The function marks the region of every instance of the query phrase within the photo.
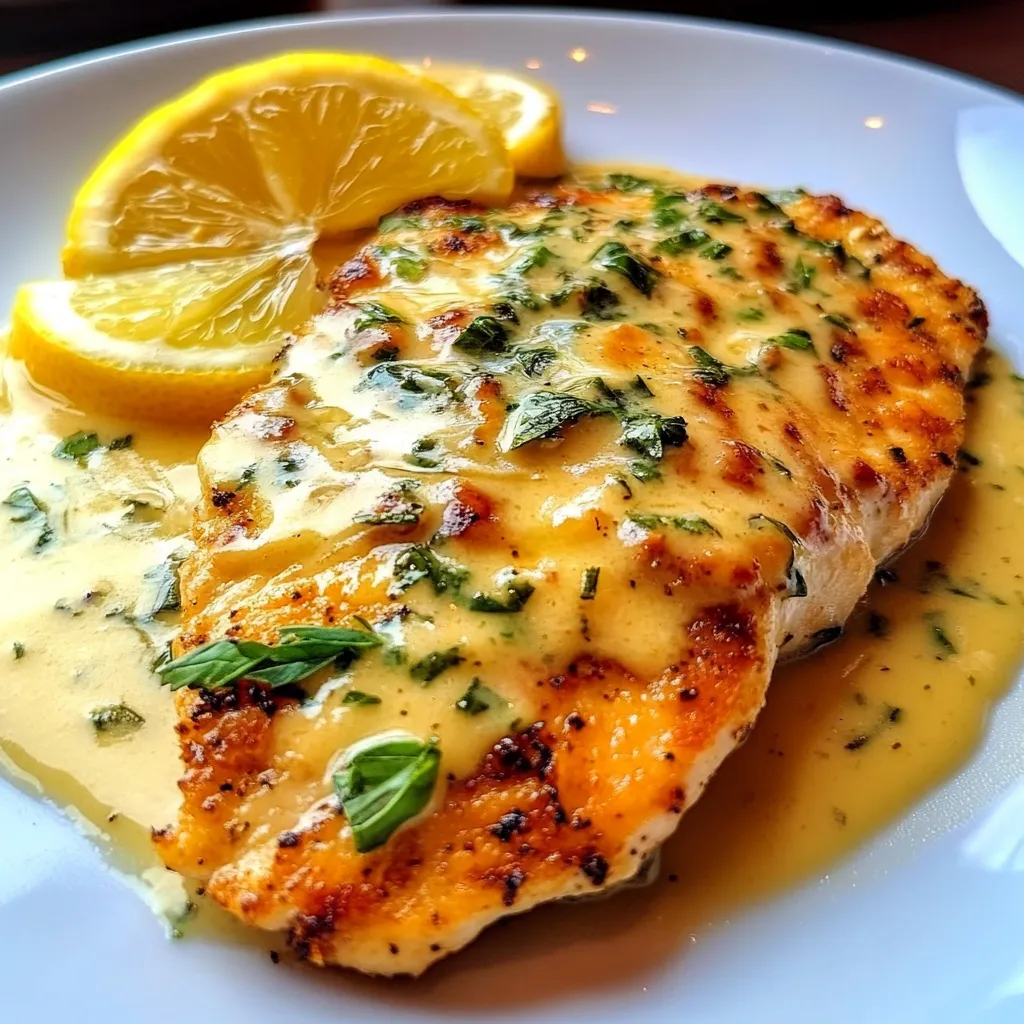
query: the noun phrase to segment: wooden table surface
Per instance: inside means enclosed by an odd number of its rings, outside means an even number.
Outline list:
[[[882,21],[844,23],[812,27],[813,31],[926,60],[991,82],[1024,94],[1024,0],[1005,0],[1001,3],[981,4],[956,11]]]

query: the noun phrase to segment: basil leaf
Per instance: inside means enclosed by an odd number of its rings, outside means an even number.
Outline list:
[[[745,222],[745,218],[719,203],[709,200],[703,202],[699,205],[698,212],[701,217],[709,223],[720,224],[728,222],[741,223]]]
[[[383,233],[400,230],[413,229],[424,229],[426,225],[425,219],[419,216],[392,214],[379,219],[378,230]]]
[[[620,443],[655,461],[660,460],[664,454],[664,448],[668,446],[682,446],[688,439],[686,420],[681,417],[664,417],[652,412],[626,414],[622,419],[623,430],[619,439]]]
[[[241,678],[248,678],[276,686],[285,685],[307,677],[341,657],[352,656],[366,648],[380,645],[383,641],[379,635],[369,630],[356,630],[340,627],[297,626],[281,628],[281,644],[272,646],[252,641],[218,640],[194,649],[182,657],[155,667],[162,683],[176,690],[184,686],[201,687],[211,689],[227,685]]]
[[[712,241],[710,235],[700,229],[690,229],[663,240],[656,246],[657,250],[672,255],[678,255],[687,250],[703,246]]]
[[[2,504],[11,510],[10,521],[16,523],[29,523],[39,530],[35,543],[36,550],[42,549],[54,539],[54,531],[49,522],[45,507],[28,488],[23,486],[15,489],[3,500]]]
[[[795,350],[814,351],[814,347],[809,332],[795,327],[783,333],[766,339],[768,343]]]
[[[379,526],[384,525],[408,525],[417,523],[424,510],[424,506],[416,502],[401,501],[389,508],[357,512],[353,517],[353,522],[360,524]]]
[[[400,825],[419,814],[429,803],[436,784],[440,762],[440,752],[434,744],[412,739],[385,739],[360,745],[332,779],[343,811],[349,822],[357,852],[366,853],[384,844]]]
[[[699,257],[716,261],[725,258],[728,254],[732,252],[732,247],[720,241],[714,241],[699,251]]]
[[[581,600],[592,600],[595,598],[598,586],[600,571],[600,567],[588,567],[582,574],[581,581],[580,596]]]
[[[551,436],[560,429],[569,426],[585,416],[597,414],[602,411],[595,404],[573,395],[551,391],[538,391],[527,394],[507,418],[498,439],[498,446],[501,451],[507,452],[533,441]]]
[[[342,705],[353,705],[362,706],[377,705],[382,703],[382,698],[378,696],[369,694],[358,690],[348,690],[342,700]]]
[[[737,320],[744,322],[761,321],[765,319],[765,315],[764,311],[756,307],[750,307],[740,311],[737,315]]]
[[[104,733],[112,738],[125,736],[136,731],[146,722],[143,716],[130,707],[122,703],[94,708],[89,713],[89,717],[97,733]]]
[[[508,332],[497,318],[490,316],[478,316],[458,335],[452,346],[471,354],[498,353],[506,352]]]
[[[162,684],[170,686],[171,690],[177,690],[184,686],[201,687],[211,689],[225,686],[235,681],[257,666],[264,659],[263,651],[256,652],[256,648],[263,645],[246,645],[245,650],[235,641],[219,640],[195,648],[183,656],[161,666],[156,670]]]
[[[756,514],[748,518],[749,523],[757,528],[761,528],[761,524],[765,523],[776,529],[790,542],[791,552],[786,571],[786,597],[806,597],[808,592],[805,579],[801,571],[796,565],[796,550],[804,547],[802,541],[788,525],[781,521],[763,514]]]
[[[67,436],[54,448],[52,453],[55,457],[67,460],[83,460],[91,453],[102,447],[97,434],[93,432],[86,432],[80,431]]]
[[[725,386],[732,377],[752,376],[758,374],[758,368],[756,364],[740,367],[726,365],[699,346],[689,346],[688,353],[698,365],[698,369],[694,372],[694,376],[707,386],[719,388]]]
[[[391,308],[376,302],[357,303],[358,314],[353,323],[354,330],[358,332],[373,327],[381,327],[388,324],[403,324],[407,322],[401,315]]]
[[[449,372],[420,366],[410,363],[397,363],[387,362],[376,366],[369,370],[357,387],[357,391],[369,388],[384,388],[398,390],[408,395],[423,396],[429,398],[442,397],[447,401],[452,398],[453,374]]]
[[[850,320],[843,315],[830,313],[822,315],[822,319],[843,331],[849,333],[855,333],[854,329]]]
[[[450,668],[462,663],[465,659],[461,654],[459,646],[454,646],[448,649],[430,652],[410,667],[410,676],[425,685]]]
[[[343,627],[309,626],[290,626],[281,628],[281,645],[271,649],[267,656],[274,662],[294,661],[294,652],[302,647],[301,658],[334,657],[350,649],[366,649],[381,645],[384,641],[378,634],[368,629],[354,629]]]
[[[805,264],[802,259],[798,257],[794,265],[792,277],[788,286],[788,290],[795,292],[811,288],[816,271],[815,267]]]
[[[719,532],[712,524],[702,517],[698,516],[665,515],[661,514],[639,513],[631,512],[627,514],[627,519],[648,530],[657,530],[664,527],[679,529],[692,534],[708,534],[720,536]]]
[[[503,598],[489,595],[481,591],[474,593],[468,601],[468,607],[471,611],[502,614],[507,613],[517,613],[523,608],[535,589],[529,581],[521,578],[513,578],[502,587]]]
[[[657,280],[657,272],[644,259],[621,243],[616,241],[608,241],[599,247],[591,257],[591,263],[597,267],[615,272],[625,277],[638,290],[647,297],[651,295]]]
[[[375,247],[374,252],[386,271],[390,271],[403,280],[413,282],[420,281],[426,272],[428,264],[426,258],[416,251],[400,245]]]
[[[164,562],[150,568],[144,573],[141,590],[133,613],[135,620],[148,621],[160,612],[180,609],[180,593],[179,572],[184,556],[173,555]]]
[[[556,361],[558,353],[554,348],[548,347],[518,347],[513,351],[513,356],[523,373],[528,377],[534,378],[542,376],[549,366]]]
[[[678,204],[687,202],[686,196],[678,193],[672,193],[656,197],[652,206],[653,221],[655,226],[661,228],[672,227],[681,223],[685,218],[684,212],[678,209]]]
[[[543,267],[556,255],[544,245],[538,245],[525,253],[522,257],[513,264],[509,271],[513,273],[523,275],[535,268]]]
[[[296,683],[312,675],[333,663],[333,657],[316,661],[298,660],[280,664],[273,664],[263,668],[247,672],[244,678],[262,682],[274,688]]]
[[[649,482],[655,480],[661,479],[662,474],[656,465],[652,462],[648,460],[636,460],[630,463],[630,471],[634,477],[642,482]]]
[[[440,594],[450,590],[457,590],[469,575],[467,569],[450,560],[437,555],[428,545],[412,545],[404,550],[396,557],[393,568],[394,582],[388,590],[388,597],[395,597],[422,579],[430,579],[435,593]]]
[[[606,184],[608,188],[623,192],[633,192],[641,189],[646,190],[652,187],[654,183],[651,179],[641,178],[629,173],[609,173],[606,177]]]
[[[441,222],[442,226],[452,228],[467,233],[479,233],[486,229],[486,223],[482,218],[477,216],[455,215],[450,215]]]
[[[474,678],[464,695],[456,701],[455,706],[458,710],[473,716],[483,713],[500,704],[507,706],[508,702],[487,686],[478,678]]]

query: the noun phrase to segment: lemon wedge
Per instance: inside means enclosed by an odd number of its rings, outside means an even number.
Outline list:
[[[366,56],[314,52],[289,54],[219,73],[148,115],[112,149],[77,194],[69,220],[63,258],[65,273],[71,277],[166,263],[237,255],[292,241],[312,244],[314,238],[371,226],[385,213],[413,199],[435,194],[499,204],[510,194],[515,175],[500,134],[467,103],[437,83],[384,60]]]
[[[517,173],[523,176],[545,178],[558,176],[566,171],[566,159],[562,144],[561,110],[557,95],[545,85],[509,72],[452,64],[432,62],[428,65],[407,65],[409,70],[442,84],[453,93],[469,102],[484,119],[501,133]]]
[[[268,380],[272,359],[286,341],[288,329],[308,319],[323,305],[308,247],[295,243],[234,257],[173,264],[73,280],[30,283],[20,287],[12,312],[10,355],[22,359],[35,382],[61,393],[79,407],[136,419],[210,423],[237,402],[249,389]]]

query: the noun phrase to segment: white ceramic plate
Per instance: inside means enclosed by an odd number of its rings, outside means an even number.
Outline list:
[[[56,1021],[174,1024],[190,1019],[263,1022],[501,1020],[562,1021],[839,1022],[1021,1022],[1024,1016],[1024,688],[1019,686],[995,712],[983,747],[969,766],[893,829],[833,872],[673,949],[643,948],[641,935],[628,964],[615,960],[613,935],[596,932],[583,908],[561,908],[540,926],[521,921],[488,933],[477,946],[415,983],[381,982],[270,964],[252,949],[200,940],[169,943],[157,921],[57,811],[0,782],[0,1019],[16,1024]],[[994,342],[1020,358],[1024,345],[1024,105],[1007,94],[940,72],[836,44],[699,22],[526,13],[430,13],[271,23],[137,46],[51,67],[0,84],[0,309],[7,309],[18,281],[56,273],[64,215],[78,182],[111,141],[144,110],[213,69],[288,49],[325,48],[377,52],[400,59],[438,58],[521,68],[534,60],[565,100],[569,150],[576,159],[618,159],[674,166],[714,178],[834,192],[872,212],[979,289],[990,307]]]

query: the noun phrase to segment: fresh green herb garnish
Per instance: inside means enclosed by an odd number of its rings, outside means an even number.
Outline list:
[[[660,470],[653,462],[646,460],[635,460],[630,463],[630,471],[634,477],[642,482],[649,482],[660,479],[662,475]]]
[[[760,529],[764,523],[778,530],[790,543],[791,551],[786,571],[786,583],[787,597],[807,597],[807,588],[805,578],[795,563],[797,549],[802,549],[803,542],[788,525],[781,521],[760,513],[749,517],[748,522],[756,528]]]
[[[595,598],[598,586],[600,571],[600,567],[590,567],[584,570],[581,578],[580,597],[583,600],[592,600]]]
[[[424,506],[418,502],[401,499],[386,507],[357,512],[353,517],[353,522],[360,524],[376,526],[393,525],[409,525],[417,523],[424,510]]]
[[[508,332],[499,320],[491,316],[478,316],[461,332],[453,343],[453,347],[472,354],[501,353],[507,350]]]
[[[854,329],[850,320],[844,316],[838,314],[830,313],[822,315],[822,319],[843,331],[849,333],[854,333]]]
[[[527,274],[531,269],[544,267],[556,254],[543,245],[538,245],[527,251],[511,266],[510,271],[515,274]]]
[[[673,227],[683,222],[686,213],[678,208],[679,204],[688,202],[686,196],[678,193],[669,193],[655,198],[652,207],[653,222],[656,227],[663,228]]]
[[[228,685],[242,678],[261,680],[275,686],[295,682],[312,674],[332,661],[349,661],[364,650],[382,644],[382,638],[371,630],[309,626],[281,628],[281,641],[277,645],[241,640],[218,640],[201,645],[181,657],[165,663],[155,669],[163,684],[175,690],[185,686],[213,689]],[[277,666],[289,666],[288,671],[276,672]]]
[[[698,213],[707,223],[720,224],[728,222],[741,223],[745,222],[745,218],[719,203],[708,200],[701,203],[698,208]]]
[[[781,334],[767,338],[768,344],[772,344],[793,350],[814,351],[814,348],[810,333],[805,330],[797,328],[792,328]]]
[[[949,655],[956,655],[958,651],[946,632],[943,616],[941,612],[931,612],[923,616],[928,627],[933,642],[942,653],[938,657],[942,658]]]
[[[435,743],[411,738],[394,738],[384,735],[355,745],[344,760],[341,770],[334,775],[333,782],[342,810],[349,822],[357,852],[366,853],[384,844],[398,827],[421,812],[431,800],[439,772],[440,752]]]
[[[665,447],[684,445],[688,438],[686,421],[681,417],[663,417],[655,412],[626,413],[622,418],[623,430],[618,442],[653,460],[658,461],[663,457]]]
[[[481,218],[477,216],[455,215],[450,215],[440,222],[442,226],[452,228],[456,230],[468,233],[479,233],[486,229],[486,222]]]
[[[816,271],[815,267],[805,264],[802,258],[798,257],[794,265],[792,277],[790,278],[789,290],[796,292],[812,287]]]
[[[348,690],[342,700],[342,705],[351,705],[362,706],[377,705],[382,703],[382,698],[378,696],[369,694],[358,690]]]
[[[618,308],[620,304],[618,295],[602,282],[597,281],[586,284],[580,291],[579,296],[580,311],[582,316],[598,320],[613,320],[619,318]],[[554,304],[554,295],[551,300]]]
[[[143,576],[142,585],[134,612],[134,619],[142,621],[148,621],[161,611],[171,611],[180,609],[180,597],[179,570],[185,554],[174,554],[165,561],[146,570]]]
[[[389,324],[403,324],[407,322],[401,315],[391,308],[376,302],[357,303],[358,314],[353,322],[353,329],[358,332],[369,328],[382,327]]]
[[[368,388],[386,388],[398,390],[406,395],[423,396],[430,398],[443,398],[446,402],[453,397],[453,389],[454,377],[452,373],[410,363],[384,363],[373,367],[366,374],[358,386],[359,391]]]
[[[606,178],[607,187],[622,192],[632,192],[642,189],[646,190],[652,187],[655,183],[650,179],[641,178],[629,173],[609,173]]]
[[[500,596],[493,596],[480,591],[476,592],[469,598],[467,606],[471,611],[502,614],[519,612],[523,608],[535,589],[529,581],[518,577],[514,577],[500,587]]]
[[[467,690],[455,704],[456,709],[473,716],[483,713],[500,704],[509,704],[494,691],[488,687],[478,678],[474,678]]]
[[[435,468],[439,466],[441,461],[439,457],[432,453],[438,453],[439,443],[435,438],[423,437],[413,442],[412,449],[409,455],[405,456],[405,461],[420,468]]]
[[[68,460],[83,460],[91,453],[103,447],[102,446],[96,433],[80,431],[65,437],[54,449],[52,453],[57,458]]]
[[[591,263],[597,267],[615,272],[623,276],[639,291],[648,297],[652,294],[658,276],[656,271],[640,256],[618,241],[607,241],[597,249],[591,257]]]
[[[469,571],[451,560],[438,555],[427,545],[412,545],[399,553],[394,562],[393,571],[394,582],[387,593],[391,597],[395,597],[419,581],[425,579],[431,581],[435,593],[440,594],[450,590],[456,590],[468,577]]]
[[[536,391],[526,395],[519,404],[509,415],[498,438],[498,446],[501,451],[508,452],[536,440],[549,437],[557,431],[574,423],[580,419],[603,411],[594,403],[569,394],[551,391]]]
[[[89,717],[97,733],[105,734],[111,738],[119,738],[135,732],[144,725],[145,720],[143,716],[124,703],[97,707],[89,712]]]
[[[732,252],[732,247],[720,241],[714,241],[699,251],[699,257],[716,261],[724,258]],[[734,273],[738,273],[732,268],[728,269]]]
[[[421,230],[427,226],[423,217],[412,215],[391,214],[384,217],[379,221],[378,228],[380,232],[385,233],[399,230],[414,229]]]
[[[730,374],[722,362],[699,346],[690,346],[687,351],[697,364],[698,368],[694,373],[695,377],[707,386],[718,388],[726,386],[729,382]]]
[[[411,282],[416,282],[422,279],[427,270],[428,264],[427,258],[419,252],[400,245],[375,247],[374,252],[386,271],[390,271],[403,280]]]
[[[11,522],[31,524],[38,532],[35,543],[36,550],[42,549],[53,540],[54,531],[49,522],[46,508],[27,487],[22,486],[15,489],[4,499],[2,504],[11,510],[9,517]]]
[[[681,530],[688,533],[720,536],[719,532],[712,524],[702,517],[698,516],[680,516],[629,512],[626,518],[644,529],[653,531],[667,527]]]
[[[711,236],[699,229],[690,229],[663,240],[656,246],[657,250],[672,255],[678,255],[685,251],[703,246],[711,242]]]
[[[558,353],[554,348],[545,346],[539,347],[527,347],[523,346],[515,349],[512,356],[524,374],[528,377],[534,378],[542,376],[548,367],[557,360]]]
[[[459,646],[454,646],[445,650],[432,651],[410,666],[410,676],[423,684],[427,684],[448,669],[461,663],[466,659],[461,655]]]

